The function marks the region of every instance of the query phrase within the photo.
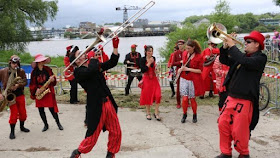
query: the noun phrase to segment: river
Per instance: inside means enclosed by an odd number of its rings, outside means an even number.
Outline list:
[[[30,42],[27,46],[27,47],[26,51],[29,52],[33,56],[39,53],[46,55],[53,56],[64,56],[66,53],[66,47],[70,45],[74,45],[79,47],[81,49],[79,50],[84,50],[86,46],[91,44],[96,40],[94,39],[81,39],[77,40],[64,40],[44,41],[40,41]],[[159,59],[159,48],[164,47],[168,39],[164,36],[150,36],[148,37],[130,37],[120,38],[119,48],[119,52],[120,56],[119,62],[123,62],[126,54],[130,52],[130,46],[133,44],[138,44],[137,51],[141,53],[141,55],[144,55],[144,45],[152,45],[154,48],[154,56]],[[112,42],[110,42],[104,47],[104,51],[109,55],[111,54],[113,49],[112,44]]]

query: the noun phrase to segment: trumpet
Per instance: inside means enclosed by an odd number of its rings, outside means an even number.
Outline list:
[[[97,35],[96,41],[89,46],[86,50],[79,54],[70,64],[70,65],[63,70],[63,73],[71,67],[75,62],[78,59],[84,54],[88,52],[91,49],[97,44],[100,42],[104,42],[102,43],[102,47],[96,49],[98,50],[95,51],[99,51],[100,50],[106,45],[114,38],[123,31],[135,21],[145,13],[152,7],[153,7],[155,3],[154,1],[151,1],[141,9],[126,21],[120,26],[118,27],[116,31],[112,32],[106,39],[101,35],[103,34]],[[88,61],[86,59],[81,65],[77,65],[79,66],[83,65],[83,64]]]
[[[233,37],[227,34],[227,30],[225,26],[222,24],[218,23],[214,23],[210,25],[207,30],[207,33],[206,33],[209,40],[213,43],[218,44],[223,42],[225,37],[230,38],[238,44],[243,48],[244,46],[244,44]]]

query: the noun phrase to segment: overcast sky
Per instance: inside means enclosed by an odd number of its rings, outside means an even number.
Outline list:
[[[59,0],[58,4],[59,10],[55,20],[53,21],[49,21],[44,25],[47,27],[61,28],[67,25],[78,26],[79,22],[83,21],[87,21],[94,22],[100,24],[115,22],[123,22],[123,11],[116,11],[115,8],[118,7],[122,7],[125,5],[142,7],[146,5],[150,0]],[[171,20],[182,21],[187,17],[194,15],[207,15],[213,12],[215,6],[217,2],[214,0],[154,0],[156,3],[148,12],[140,18],[146,18],[150,21],[167,21]],[[235,14],[251,12],[255,14],[260,14],[268,12],[279,13],[280,11],[280,7],[274,5],[273,0],[228,0],[231,9],[231,13]],[[129,17],[137,11],[128,11],[128,15]]]

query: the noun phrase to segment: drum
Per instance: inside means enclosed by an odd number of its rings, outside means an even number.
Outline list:
[[[134,69],[130,71],[130,76],[137,77],[142,75],[141,70],[142,69]]]

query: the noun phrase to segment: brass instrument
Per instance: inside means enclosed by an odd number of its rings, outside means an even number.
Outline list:
[[[195,53],[192,53],[189,57],[186,63],[184,65],[182,62],[182,67],[186,67],[190,61],[192,57],[192,55]],[[176,79],[175,77],[174,83],[177,83],[179,78],[180,78],[181,73],[177,73],[179,74],[176,74]]]
[[[120,33],[123,31],[135,21],[152,7],[155,3],[154,1],[151,1],[141,9],[126,21],[120,26],[118,27],[116,31],[112,32],[107,38],[106,41],[100,33],[99,37],[97,33],[97,37],[98,36],[95,42],[90,45],[87,49],[78,55],[70,64],[70,65],[63,70],[63,73],[73,65],[77,59],[79,59],[82,55],[86,53],[91,49],[97,44],[101,41],[105,43],[100,44],[102,45],[102,47],[98,47],[96,51],[98,52],[100,50],[106,45],[114,38]],[[88,61],[86,59],[81,65],[77,65],[79,66],[83,65],[83,64]],[[102,58],[102,53],[101,56]]]
[[[0,112],[3,111],[6,106],[8,106],[12,105],[16,103],[16,95],[11,91],[11,87],[16,86],[14,85],[23,83],[23,81],[21,77],[17,75],[17,69],[14,71],[12,71],[9,77],[6,88],[3,92],[2,94],[3,96],[3,100],[0,101]],[[13,76],[16,74],[16,77]]]
[[[244,46],[244,44],[233,37],[227,34],[227,30],[225,26],[222,24],[218,23],[214,23],[210,25],[207,30],[207,33],[206,33],[209,40],[213,43],[217,44],[222,43],[225,37],[230,38],[238,44],[243,48]]]
[[[52,75],[45,84],[40,88],[41,92],[41,93],[36,95],[36,99],[39,100],[41,100],[46,94],[51,92],[49,88],[48,87],[51,82]]]
[[[218,54],[212,54],[208,57],[210,58],[207,58],[205,62],[204,61],[203,66],[207,66],[213,63],[215,60]]]

